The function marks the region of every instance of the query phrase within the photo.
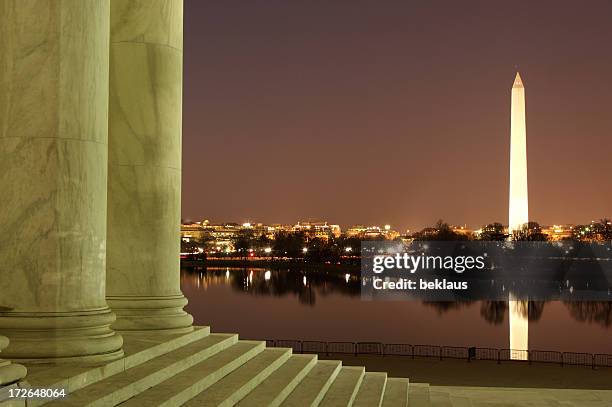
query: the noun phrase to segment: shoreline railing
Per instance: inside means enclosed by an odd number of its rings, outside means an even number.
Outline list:
[[[468,362],[480,360],[495,361],[499,364],[503,362],[522,363],[530,364],[535,363],[546,363],[557,364],[561,366],[585,366],[594,369],[601,367],[612,367],[612,354],[599,354],[534,350],[519,350],[503,348],[462,347],[452,346],[423,345],[401,344],[387,344],[379,342],[348,342],[291,340],[266,340],[267,347],[281,347],[292,348],[294,353],[315,353],[321,355],[343,354],[356,356],[371,355],[384,357],[389,356],[397,356],[415,358],[429,358],[463,360]]]

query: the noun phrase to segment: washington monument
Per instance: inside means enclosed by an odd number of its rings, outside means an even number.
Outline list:
[[[511,131],[509,209],[509,225],[508,230],[510,234],[528,222],[527,152],[526,145],[525,93],[524,85],[518,71],[512,87],[511,104]],[[509,304],[509,316],[510,349],[519,350],[528,350],[528,320],[527,316],[528,302],[513,300],[511,294]],[[527,355],[523,352],[511,352],[511,359],[526,359]]]
[[[512,89],[511,104],[511,136],[510,159],[510,179],[509,202],[509,233],[519,229],[524,224],[528,222],[528,201],[527,168],[526,129],[525,106],[525,90],[524,85],[519,73],[517,72]]]

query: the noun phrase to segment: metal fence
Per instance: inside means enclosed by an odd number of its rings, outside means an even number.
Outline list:
[[[360,355],[397,356],[415,358],[427,358],[465,360],[469,362],[473,360],[482,360],[495,361],[499,363],[505,362],[539,363],[550,363],[562,366],[569,365],[592,367],[594,369],[600,367],[612,367],[612,354],[598,354],[566,352],[535,350],[524,350],[489,348],[401,344],[386,344],[378,342],[336,342],[289,340],[266,340],[267,347],[280,347],[291,348],[294,353],[314,353],[328,356],[333,354]]]

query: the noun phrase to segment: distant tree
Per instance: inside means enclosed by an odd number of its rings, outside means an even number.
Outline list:
[[[198,252],[198,247],[197,243],[194,239],[190,239],[186,240],[187,239],[181,239],[181,243],[180,247],[181,253],[186,253],[193,254]]]
[[[275,255],[283,257],[283,256],[296,258],[304,256],[303,248],[305,247],[306,241],[305,236],[303,232],[280,232],[275,235],[273,248]]]
[[[513,231],[512,238],[516,241],[548,241],[548,236],[542,232],[541,227],[538,222],[531,221],[525,224],[524,224],[517,230]]]
[[[253,247],[255,250],[262,251],[267,248],[271,248],[272,246],[273,241],[266,236],[265,234],[261,234],[259,237],[253,240]]]
[[[488,241],[500,241],[505,240],[508,236],[504,231],[504,226],[500,223],[494,222],[496,223],[491,223],[486,225],[482,227],[482,232],[480,233],[479,240]]]
[[[572,228],[572,239],[579,241],[608,241],[612,240],[612,223],[609,219],[604,218],[597,222],[594,222],[588,225],[577,225]]]
[[[205,252],[209,252],[212,248],[216,240],[212,234],[208,232],[203,232],[200,237],[197,241],[198,246],[202,248]]]
[[[206,260],[206,253],[202,247],[200,240],[192,238],[188,240],[181,239],[180,249],[182,253],[187,253],[187,260]]]
[[[340,250],[341,255],[348,255],[359,256],[361,252],[361,244],[362,240],[357,237],[352,237],[344,236],[340,238],[336,241],[338,248],[339,252]]]
[[[596,240],[601,241],[608,241],[612,240],[612,221],[606,218],[602,218],[599,222],[593,224],[593,230]]]
[[[450,226],[449,224],[440,219],[433,228],[426,228],[413,235],[414,240],[427,241],[464,241],[470,239],[467,235],[460,233],[455,232]]]
[[[252,248],[254,239],[252,231],[246,229],[242,229],[232,238],[234,248],[238,253],[239,257],[247,258],[248,254],[248,250]]]
[[[339,258],[337,247],[332,239],[325,240],[323,239],[312,239],[308,244],[308,250],[305,254],[305,259],[311,262],[323,263],[326,262],[337,262]]]
[[[587,241],[592,239],[592,234],[589,225],[575,225],[572,229],[572,239],[578,241]]]

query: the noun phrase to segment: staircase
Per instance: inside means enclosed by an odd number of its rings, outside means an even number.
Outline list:
[[[124,407],[171,406],[233,406],[248,407],[271,406],[300,407],[304,406],[407,407],[466,407],[553,406],[566,407],[577,406],[600,407],[612,406],[612,390],[544,389],[444,386],[431,386],[425,383],[410,383],[406,378],[390,378],[383,372],[366,372],[363,367],[343,366],[340,360],[320,360],[314,354],[292,354],[291,348],[267,348],[262,341],[239,340],[236,334],[211,334],[208,327],[197,327],[192,333],[177,335],[124,334],[125,358],[101,366],[87,367],[79,365],[28,365],[28,375],[24,381],[0,389],[0,407],[43,406],[120,406]],[[8,388],[65,388],[69,397],[55,400],[6,400]]]
[[[57,366],[45,369],[29,365],[30,373],[21,387],[44,387],[67,388],[69,396],[63,399],[51,400],[27,400],[26,404],[0,402],[0,406],[16,405],[77,406],[221,406],[408,406],[408,379],[387,378],[386,373],[368,372],[362,367],[342,366],[341,361],[319,360],[316,354],[292,354],[291,348],[266,348],[264,341],[239,340],[236,334],[210,334],[208,328],[198,328],[192,333],[167,337],[163,342],[133,334],[124,335],[126,356],[121,360],[102,366],[87,369],[69,366]]]

